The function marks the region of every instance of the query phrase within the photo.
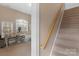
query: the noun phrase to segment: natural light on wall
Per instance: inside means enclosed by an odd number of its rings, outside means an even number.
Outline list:
[[[32,5],[32,3],[29,3],[28,6],[31,7]]]

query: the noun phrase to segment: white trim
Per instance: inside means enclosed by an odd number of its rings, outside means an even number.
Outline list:
[[[34,56],[39,56],[39,4],[38,3],[34,3],[33,5],[32,3],[32,13],[31,26],[31,55]]]
[[[61,19],[60,17],[59,19],[60,19],[57,31],[55,36],[55,40],[54,40],[52,48],[50,54],[51,57],[52,55],[52,53],[56,42],[58,34],[59,34],[59,32],[62,20],[64,12],[64,9],[63,12],[62,11],[63,10],[59,11],[62,12]]]
[[[59,34],[60,26],[59,26],[56,34],[55,39],[53,43],[52,50],[51,48],[50,56],[52,56],[52,53],[56,42],[58,34]],[[59,23],[59,25],[60,25],[60,24]]]

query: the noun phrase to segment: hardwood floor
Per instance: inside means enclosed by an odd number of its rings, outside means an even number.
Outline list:
[[[31,54],[31,41],[27,41],[27,42],[16,44],[12,45],[8,47],[2,48],[0,48],[0,56],[30,56]]]
[[[57,56],[79,56],[79,7],[78,7],[71,9],[63,11],[65,12],[64,15],[60,29],[57,39],[55,43],[54,49],[53,50],[52,55]]]

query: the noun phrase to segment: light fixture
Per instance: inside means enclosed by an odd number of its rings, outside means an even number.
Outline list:
[[[30,8],[32,5],[32,3],[31,3],[28,4]]]

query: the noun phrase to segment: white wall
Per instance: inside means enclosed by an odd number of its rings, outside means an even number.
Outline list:
[[[61,4],[59,3],[60,4],[56,3],[57,4],[51,3],[40,3],[39,12],[40,26],[40,44],[44,45],[45,40],[48,36],[49,30],[50,25],[51,27],[52,22],[54,22],[56,15],[57,14]]]
[[[75,7],[79,7],[79,3],[65,3],[65,9],[69,9]]]

